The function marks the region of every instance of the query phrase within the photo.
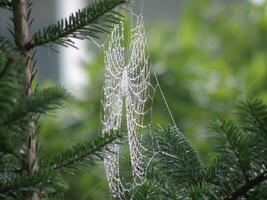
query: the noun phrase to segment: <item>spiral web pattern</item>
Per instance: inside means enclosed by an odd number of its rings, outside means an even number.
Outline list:
[[[143,20],[143,16],[137,18],[136,26],[131,31],[131,41],[128,55],[126,55],[126,51],[124,46],[123,23],[117,24],[112,31],[108,44],[104,52],[105,69],[104,82],[104,97],[102,102],[103,106],[103,123],[102,134],[110,134],[113,130],[120,131],[123,114],[123,107],[125,104],[126,116],[126,120],[132,170],[133,179],[136,184],[142,182],[144,175],[143,156],[142,154],[143,148],[141,144],[139,131],[145,127],[144,122],[144,117],[147,112],[145,109],[145,105],[148,99],[152,99],[149,94],[150,80],[150,68],[146,51],[146,41]],[[110,189],[113,195],[121,199],[124,199],[124,192],[125,190],[121,182],[119,166],[119,148],[118,144],[110,144],[109,148],[111,152],[108,152],[106,157],[104,160],[104,164]]]

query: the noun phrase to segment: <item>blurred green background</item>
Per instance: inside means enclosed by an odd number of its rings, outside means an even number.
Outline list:
[[[235,0],[228,1],[218,0],[189,0],[182,3],[177,19],[173,22],[168,23],[160,21],[154,22],[146,21],[145,25],[147,33],[148,46],[152,67],[156,73],[177,125],[188,138],[199,152],[204,163],[208,163],[212,156],[212,142],[208,137],[209,122],[217,118],[234,117],[233,108],[239,100],[256,97],[267,103],[267,4],[264,0],[250,1],[243,0],[239,1]],[[41,133],[42,141],[40,155],[44,157],[59,152],[77,142],[101,134],[101,107],[100,100],[102,96],[103,74],[103,52],[92,44],[88,44],[88,51],[93,57],[92,62],[83,64],[87,72],[89,83],[83,94],[84,98],[80,99],[73,98],[68,102],[63,110],[50,117],[42,119]],[[69,174],[70,189],[66,192],[65,199],[70,200],[100,200],[111,199],[109,195],[102,164],[100,163],[75,176]],[[162,125],[170,123],[170,117],[159,92],[156,92],[153,109],[153,121]],[[126,163],[130,162],[126,159]]]

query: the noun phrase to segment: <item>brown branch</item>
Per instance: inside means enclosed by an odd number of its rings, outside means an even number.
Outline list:
[[[13,15],[14,31],[15,42],[17,47],[20,52],[25,58],[26,62],[25,69],[25,76],[23,84],[23,96],[27,96],[31,95],[32,91],[31,87],[32,79],[32,67],[33,69],[32,60],[32,56],[31,52],[27,50],[26,45],[31,39],[29,32],[29,27],[27,19],[27,16],[30,3],[29,0],[12,0]],[[28,125],[30,131],[28,135],[27,141],[25,141],[24,153],[22,156],[22,170],[27,171],[29,175],[31,175],[38,170],[37,155],[36,150],[37,152],[37,141],[36,126],[34,120],[31,120]],[[39,200],[39,194],[35,192],[34,193],[30,192],[24,192],[25,199],[32,200]]]
[[[267,180],[267,171],[265,171],[254,178],[247,181],[242,184],[235,190],[230,193],[230,194],[223,198],[223,200],[234,200],[243,195],[247,194],[248,191],[257,185],[261,183],[266,180]]]

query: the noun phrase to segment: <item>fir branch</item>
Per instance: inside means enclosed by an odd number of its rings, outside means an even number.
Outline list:
[[[263,137],[267,139],[267,125],[266,127],[267,121],[267,106],[263,104],[262,100],[257,99],[253,99],[255,100],[250,100],[241,102],[238,107],[239,111],[238,115],[240,119],[240,121],[244,126],[245,129],[252,132],[257,131],[255,132],[260,132]]]
[[[8,113],[12,112],[13,109],[21,95],[21,88],[20,84],[22,83],[23,77],[23,64],[25,63],[21,56],[16,52],[5,52],[0,49],[0,127],[2,123],[5,119]],[[13,154],[14,156],[17,149],[19,147],[18,138],[18,133],[10,130],[11,129],[0,128],[0,151],[1,156],[8,154]],[[19,129],[19,126],[15,127]]]
[[[176,127],[166,127],[164,128],[160,128],[155,134],[155,138],[151,141],[153,141],[153,146],[157,154],[156,158],[160,160],[159,161],[158,168],[163,171],[166,175],[178,185],[187,183],[188,184],[192,184],[197,183],[198,178],[202,176],[204,171],[202,164],[196,152],[191,145],[183,135],[184,134],[180,133]]]
[[[140,185],[139,184],[134,190],[130,191],[130,194],[126,194],[130,196],[128,197],[127,198],[127,199],[136,200],[147,200],[158,199],[159,193],[157,184],[152,182],[148,180],[146,181]]]
[[[149,165],[146,171],[146,180],[150,180],[151,183],[155,184],[158,188],[158,192],[160,196],[159,200],[160,199],[165,200],[177,200],[179,196],[181,196],[182,195],[178,192],[181,192],[181,188],[177,187],[174,183],[173,185],[169,183],[168,178],[167,176],[161,174],[161,170],[156,168],[157,163],[155,163],[154,166]],[[135,190],[138,190],[138,186],[131,191],[131,193],[135,193],[134,189]]]
[[[23,74],[23,83],[21,84],[23,87],[21,91],[24,97],[32,95],[33,91],[32,89],[33,67],[32,53],[25,48],[28,43],[31,39],[28,20],[29,18],[29,10],[31,4],[29,0],[12,0],[12,4],[13,16],[12,20],[14,25],[10,31],[14,35],[15,43],[17,48],[23,56],[26,62],[23,68],[25,70]],[[23,171],[27,171],[30,174],[32,174],[39,170],[37,156],[38,141],[37,134],[37,127],[35,119],[29,119],[27,125],[21,125],[28,128],[25,129],[28,130],[26,134],[23,134],[28,137],[25,141],[24,150],[21,156],[21,166]],[[23,194],[23,198],[39,200],[39,193],[29,191]]]
[[[249,146],[247,142],[245,137],[239,127],[236,126],[233,121],[229,120],[219,121],[219,120],[212,124],[212,126],[213,130],[219,134],[218,143],[222,143],[218,148],[219,152],[223,154],[226,153],[222,151],[232,152],[232,153],[236,159],[239,167],[245,180],[249,180],[248,170],[249,172],[250,161],[250,157]]]
[[[146,176],[148,180],[156,182],[160,192],[158,199],[167,199],[171,196],[177,199],[216,199],[233,200],[242,197],[249,199],[257,196],[260,200],[264,196],[266,189],[267,176],[266,167],[266,143],[263,138],[265,134],[264,128],[267,122],[267,107],[259,100],[246,102],[239,113],[241,123],[243,127],[239,127],[232,120],[217,121],[211,125],[215,134],[217,149],[217,156],[208,167],[198,167],[198,162],[194,161],[194,156],[192,148],[177,129],[170,130],[164,129],[155,134],[152,140],[154,161],[149,162],[153,164],[153,170],[147,171]],[[166,177],[166,179],[158,178],[160,177]],[[178,191],[176,196],[175,191]]]
[[[12,111],[8,113],[6,117],[4,118],[0,124],[0,129],[5,127],[12,126],[17,122],[33,115],[37,115],[44,114],[50,111],[52,111],[61,107],[62,107],[63,100],[64,100],[68,97],[68,93],[62,88],[56,87],[54,88],[48,88],[34,94],[24,99],[15,106],[14,107]]]
[[[32,41],[28,44],[26,48],[29,49],[45,44],[52,43],[63,46],[69,46],[76,47],[72,39],[87,39],[98,38],[100,33],[108,32],[114,23],[118,23],[122,15],[112,10],[117,6],[128,1],[124,0],[100,0],[91,4],[87,7],[83,9],[71,14],[68,18],[62,19],[55,24],[49,26],[39,31],[33,35]]]
[[[12,7],[11,2],[10,2],[6,0],[0,0],[0,7],[4,9],[12,10]]]
[[[12,59],[10,58],[8,58],[5,64],[6,65],[4,65],[1,67],[0,68],[1,69],[0,74],[0,80],[4,77],[7,72],[7,71],[10,66],[12,62]]]
[[[44,114],[53,111],[58,108],[62,107],[62,101],[68,97],[68,93],[62,88],[50,88],[37,92],[33,96],[25,97],[22,101],[10,103],[10,109],[3,112],[0,118],[0,151],[4,154],[11,154],[16,156],[22,154],[19,154],[22,144],[26,139],[29,135],[29,131],[31,127],[29,124],[29,120],[34,120],[38,118],[40,114]],[[1,107],[1,101],[0,103],[0,109]]]
[[[28,173],[23,173],[20,175],[14,175],[11,177],[5,180],[0,186],[0,194],[3,196],[7,195],[9,196],[13,194],[13,195],[18,193],[15,192],[32,191],[33,191],[37,189],[45,188],[52,185],[52,184],[56,184],[57,179],[55,178],[57,177],[55,174],[48,171],[41,171],[35,173],[31,175],[28,175]]]
[[[218,194],[216,186],[212,184],[203,182],[199,182],[198,184],[193,185],[189,187],[188,191],[188,195],[190,198],[190,199],[207,200],[205,199],[213,200],[217,200]]]
[[[10,52],[15,50],[14,44],[10,41],[6,39],[6,38],[1,35],[0,36],[0,50],[7,52],[7,51]]]
[[[68,173],[70,173],[70,169],[74,171],[83,167],[94,164],[96,160],[104,158],[107,151],[109,151],[109,144],[116,142],[117,144],[118,140],[118,139],[121,135],[117,133],[115,133],[110,135],[100,136],[92,140],[86,141],[87,142],[82,142],[76,145],[75,145],[61,153],[60,154],[53,157],[49,160],[43,162],[42,167],[46,169],[59,170],[68,170]]]
[[[11,53],[7,53],[0,50],[0,125],[3,120],[3,116],[4,116],[13,109],[14,105],[19,97],[20,97],[21,92],[21,88],[20,84],[22,83],[23,75],[23,64],[25,63],[22,58],[19,54],[15,52]]]
[[[223,158],[221,157],[223,156],[216,155],[216,157],[211,161],[209,165],[205,167],[205,173],[203,178],[204,178],[203,180],[208,183],[214,183],[214,180],[217,178],[219,178],[219,174],[223,167],[223,166],[222,162],[223,163],[225,162]]]
[[[267,166],[267,147],[266,149],[267,141],[267,107],[261,100],[257,99],[249,100],[240,102],[238,107],[238,111],[237,115],[239,119],[239,123],[241,124],[243,132],[244,132],[248,135],[249,143],[251,151],[251,158],[252,162],[251,163],[254,170],[258,173],[265,169]]]
[[[223,200],[234,200],[241,196],[245,195],[251,189],[263,182],[267,180],[267,171],[265,171],[254,178],[247,181],[242,184],[236,189],[230,193],[230,194],[223,198]]]

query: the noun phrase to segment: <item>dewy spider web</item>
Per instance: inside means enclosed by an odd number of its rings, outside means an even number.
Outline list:
[[[126,55],[126,51],[124,45],[124,37],[123,22],[115,26],[111,34],[107,47],[104,52],[105,69],[104,82],[103,115],[103,126],[102,130],[103,134],[109,134],[113,131],[120,131],[123,114],[123,107],[125,104],[126,116],[126,120],[127,128],[133,179],[136,184],[141,183],[144,177],[143,158],[142,152],[143,148],[140,141],[140,137],[138,134],[141,129],[145,128],[144,121],[144,117],[147,112],[145,109],[145,105],[148,99],[152,99],[149,94],[150,80],[150,68],[146,51],[146,41],[142,15],[137,18],[136,26],[131,31],[131,40],[129,51],[129,56]],[[120,179],[119,162],[119,148],[118,144],[111,144],[109,147],[110,151],[104,160],[104,164],[110,189],[115,196],[123,199],[125,189],[122,184]]]

